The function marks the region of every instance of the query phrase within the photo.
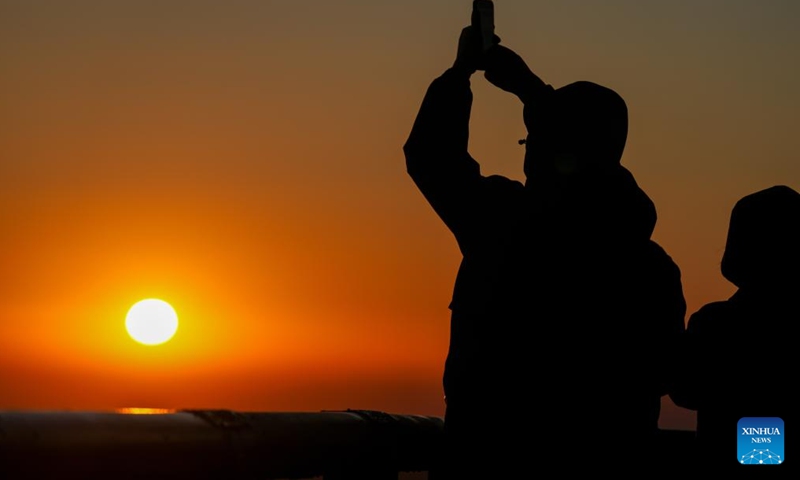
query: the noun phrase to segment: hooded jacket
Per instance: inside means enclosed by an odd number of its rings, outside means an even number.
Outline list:
[[[789,428],[795,424],[798,396],[792,373],[797,362],[795,324],[800,318],[800,283],[797,273],[800,268],[800,194],[787,186],[775,186],[743,197],[733,208],[721,268],[724,277],[739,288],[728,300],[708,303],[691,316],[684,336],[681,356],[682,368],[672,398],[677,405],[697,411],[697,434],[701,449],[701,460],[718,467],[740,467],[734,460],[741,431],[737,426],[742,417],[778,417]]]
[[[451,303],[451,337],[443,381],[449,409],[454,401],[507,408],[531,406],[524,392],[536,391],[538,406],[570,413],[577,424],[591,417],[608,415],[642,431],[656,429],[660,398],[669,388],[668,362],[672,346],[683,329],[685,306],[678,267],[650,237],[656,222],[655,207],[627,169],[618,164],[625,140],[611,140],[618,152],[596,159],[601,165],[586,163],[589,158],[567,159],[565,172],[558,171],[558,165],[536,165],[537,154],[559,147],[541,142],[541,138],[555,138],[544,125],[549,125],[547,114],[535,118],[527,105],[524,116],[529,129],[525,166],[526,184],[500,176],[482,176],[478,163],[468,153],[469,121],[472,98],[468,73],[451,68],[430,85],[404,149],[408,174],[455,237],[462,255]],[[648,378],[635,381],[607,374],[614,368],[627,369],[633,362],[649,369]],[[586,83],[555,94],[572,99],[571,91],[584,89]],[[540,107],[540,111],[564,113],[555,107]],[[600,144],[609,140],[597,135]]]

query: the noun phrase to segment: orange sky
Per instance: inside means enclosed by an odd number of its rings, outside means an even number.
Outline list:
[[[455,242],[407,177],[401,148],[428,83],[451,63],[460,29],[469,21],[468,0],[381,2],[357,1],[46,1],[0,1],[0,408],[104,409],[130,406],[280,410],[367,408],[406,413],[442,414],[441,378],[449,325],[448,305],[459,257]],[[655,202],[660,216],[655,236],[682,268],[689,313],[734,291],[718,272],[731,207],[743,195],[778,183],[800,188],[796,127],[800,122],[799,3],[791,1],[560,2],[497,0],[496,31],[545,80],[557,87],[576,80],[591,80],[615,89],[628,101],[631,125],[624,163]],[[486,172],[521,178],[524,130],[519,103],[476,76],[471,150]],[[124,331],[125,312],[135,301],[149,297],[166,299],[177,309],[181,326],[172,342],[155,348],[135,344]],[[690,413],[667,404],[661,425],[684,428],[693,425]]]

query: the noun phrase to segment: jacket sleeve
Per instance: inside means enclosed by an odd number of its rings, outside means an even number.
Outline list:
[[[650,258],[655,257],[655,261],[645,261],[646,256],[641,259],[637,268],[643,268],[639,274],[630,277],[635,284],[631,287],[631,292],[635,292],[635,298],[630,299],[644,314],[643,321],[637,323],[649,333],[641,337],[649,339],[637,347],[642,357],[648,359],[648,363],[654,367],[650,373],[651,385],[656,389],[655,393],[660,397],[673,393],[680,370],[678,358],[681,340],[685,330],[685,318],[687,307],[682,285],[680,269],[663,248],[654,241],[649,241]]]
[[[707,381],[704,366],[704,357],[710,354],[704,350],[708,322],[718,316],[725,306],[723,302],[716,302],[704,306],[690,317],[686,330],[682,336],[678,353],[679,374],[670,395],[673,402],[678,406],[692,410],[698,410],[702,402],[703,392],[703,383]]]
[[[661,396],[667,395],[674,390],[681,374],[680,367],[680,362],[677,358],[681,349],[680,345],[685,332],[685,318],[687,306],[683,292],[680,269],[670,258],[670,271],[665,280],[669,281],[663,285],[661,295],[665,295],[665,302],[660,305],[659,311],[654,312],[654,319],[657,323],[657,335],[660,339],[660,355],[662,364],[661,379],[659,387],[659,392]]]
[[[470,230],[470,219],[474,217],[478,194],[483,179],[479,165],[468,153],[469,126],[472,97],[470,86],[470,73],[452,67],[432,82],[426,93],[409,137],[403,148],[406,160],[407,172],[438,215],[459,240]]]

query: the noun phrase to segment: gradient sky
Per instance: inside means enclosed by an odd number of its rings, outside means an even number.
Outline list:
[[[460,29],[469,22],[471,1],[263,0],[121,1],[0,0],[0,408],[108,409],[121,407],[224,408],[247,410],[307,410],[365,408],[404,413],[443,414],[441,379],[449,326],[448,304],[460,256],[454,240],[406,175],[402,147],[428,84],[452,63]],[[654,235],[681,267],[689,314],[735,290],[719,273],[730,210],[740,197],[778,183],[800,189],[797,127],[800,123],[800,3],[792,0],[568,1],[496,0],[496,26],[503,43],[520,53],[536,73],[556,87],[586,79],[614,88],[628,101],[631,131],[623,161],[656,204],[660,218]],[[471,150],[485,172],[521,179],[524,129],[519,102],[475,76]],[[174,340],[158,348],[133,343],[123,328],[126,310],[137,300],[153,296],[173,303],[182,322]],[[661,426],[690,429],[694,416],[665,402]]]

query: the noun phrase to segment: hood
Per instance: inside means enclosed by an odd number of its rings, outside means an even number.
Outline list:
[[[739,200],[732,209],[725,251],[721,264],[721,270],[724,277],[739,288],[772,288],[789,283],[796,286],[800,283],[797,276],[800,269],[800,193],[787,186],[779,185],[746,196]]]
[[[628,127],[628,111],[624,100],[615,91],[591,82],[579,81],[551,91],[524,105],[523,115],[528,134],[526,145],[525,172],[528,177],[536,175],[549,175],[561,169],[595,170],[613,168],[620,163],[627,137]]]

